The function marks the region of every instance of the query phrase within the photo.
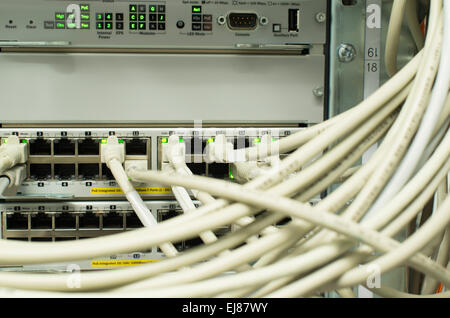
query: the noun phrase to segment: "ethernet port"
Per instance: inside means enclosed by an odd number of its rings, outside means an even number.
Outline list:
[[[66,138],[62,138],[64,139],[58,139],[54,140],[54,155],[59,156],[70,156],[75,155],[75,142]]]
[[[31,229],[34,230],[51,230],[52,228],[52,215],[44,213],[40,213],[32,215],[31,216]]]
[[[143,226],[140,220],[137,215],[133,212],[126,214],[126,228],[129,229],[135,228],[139,228],[143,227]]]
[[[13,213],[11,214],[7,214],[6,219],[6,229],[9,230],[27,230],[28,228],[28,216],[27,214],[17,213]]]
[[[100,227],[99,215],[91,212],[87,212],[79,215],[79,229],[99,229]]]
[[[32,179],[41,180],[49,179],[51,176],[51,165],[49,164],[30,164],[30,176]]]
[[[248,137],[236,137],[238,138],[234,139],[234,149],[238,149],[247,148],[250,146],[250,141]]]
[[[229,164],[219,163],[213,163],[208,165],[208,175],[211,177],[221,179],[225,179],[229,177]]]
[[[76,216],[77,215],[65,212],[56,216],[55,217],[55,229],[58,230],[66,230],[70,229],[75,230],[76,228]]]
[[[102,164],[102,179],[105,180],[115,180],[115,179],[111,171],[107,166],[106,164]]]
[[[136,138],[131,140],[127,140],[125,145],[126,149],[126,154],[129,155],[146,155],[147,153],[147,140],[145,139],[136,139]]]
[[[89,180],[96,179],[99,175],[99,165],[97,164],[78,164],[78,173],[79,177],[85,180]]]
[[[45,140],[42,138],[37,138],[39,139],[34,139],[29,141],[29,147],[30,155],[51,155],[51,143],[49,140]]]
[[[10,237],[12,238],[7,238],[7,240],[22,241],[28,241],[28,238],[16,238]]]
[[[76,237],[55,237],[55,240],[56,242],[61,241],[67,241],[76,240]]]
[[[173,243],[173,245],[176,249],[178,252],[182,252],[185,249],[184,242],[183,241],[179,242]],[[157,252],[162,253],[163,253],[161,249],[158,246]]]
[[[195,137],[190,140],[190,154],[194,154],[201,155],[203,154],[206,147],[207,141],[208,140],[204,140],[197,137]],[[188,149],[186,149],[187,154],[188,153]]]
[[[108,214],[104,214],[103,217],[103,228],[106,229],[123,229],[124,225],[124,219],[123,214],[115,212],[109,212]]]
[[[180,212],[175,210],[167,210],[165,211],[158,211],[158,222],[163,222],[170,219],[178,216],[183,213]]]
[[[81,155],[99,155],[99,142],[100,141],[89,138],[88,139],[80,140],[78,142],[78,154]]]
[[[75,165],[73,164],[55,164],[54,168],[55,170],[55,178],[57,178],[61,180],[66,180],[73,179],[75,175]]]
[[[192,172],[193,174],[198,175],[206,175],[206,163],[188,163],[187,166]]]
[[[33,242],[52,242],[52,237],[32,237],[31,240]]]
[[[200,237],[196,237],[198,238],[195,238],[188,240],[185,241],[185,249],[188,249],[203,245],[203,242]]]

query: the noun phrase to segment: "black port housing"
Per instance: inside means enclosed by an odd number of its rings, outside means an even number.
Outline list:
[[[285,217],[287,218],[284,218],[281,220],[275,225],[280,226],[281,226],[285,225],[291,221],[293,220],[289,217]]]
[[[76,237],[55,237],[55,241],[67,241],[76,240]]]
[[[68,213],[66,212],[59,215],[55,216],[55,229],[65,229],[63,230],[70,229],[75,230],[76,228],[76,215],[74,214]]]
[[[99,169],[99,165],[97,164],[78,164],[78,173],[79,177],[85,180],[87,180],[96,179],[99,175],[100,174]]]
[[[10,237],[12,238],[7,238],[7,240],[24,241],[28,241],[28,238],[16,238]]]
[[[16,213],[12,214],[8,214],[6,218],[6,229],[9,230],[27,230],[28,228],[28,215],[26,214],[19,213]]]
[[[208,175],[211,177],[220,179],[224,179],[229,178],[229,164],[221,163],[213,163],[208,165]]]
[[[107,166],[106,164],[102,164],[102,179],[105,180],[115,180],[115,179],[111,171]]]
[[[29,147],[30,155],[51,155],[51,143],[49,140],[45,140],[42,138],[37,138],[39,139],[34,139],[29,141]]]
[[[238,138],[234,139],[234,149],[238,149],[247,148],[250,146],[250,141],[248,137],[236,137]]]
[[[126,215],[126,228],[129,229],[135,228],[139,228],[143,227],[143,225],[136,214],[134,212]]]
[[[70,156],[75,155],[75,142],[66,138],[62,138],[64,139],[58,139],[54,140],[54,155],[57,156]]]
[[[52,242],[52,238],[50,237],[32,237],[31,240],[33,242]]]
[[[31,215],[31,229],[34,230],[51,230],[52,228],[52,215],[51,215],[44,213],[39,213],[35,215]]]
[[[106,229],[123,229],[124,225],[124,219],[123,214],[115,212],[109,212],[108,214],[104,214],[103,217],[103,228]]]
[[[197,137],[193,137],[195,138],[190,139],[190,148],[191,149],[186,148],[186,153],[189,154],[196,154],[200,155],[203,154],[206,146],[207,141],[205,140],[203,140]],[[188,144],[185,145],[188,146]]]
[[[193,174],[198,175],[206,175],[206,163],[189,163],[185,165],[192,171]]]
[[[289,15],[288,28],[289,32],[299,32],[300,11],[299,9],[298,9],[289,9]]]
[[[235,30],[252,30],[256,29],[258,21],[258,18],[257,14],[253,13],[247,13],[233,12],[235,13],[230,13],[228,16],[228,25],[230,29]]]
[[[68,180],[74,178],[75,174],[75,165],[73,164],[55,164],[54,167],[55,171],[54,169],[55,178],[57,178],[61,180]]]
[[[158,222],[162,222],[172,218],[176,217],[181,214],[182,214],[181,212],[174,210],[168,210],[170,211],[159,212],[158,215]]]
[[[37,180],[44,180],[50,178],[51,174],[51,165],[49,164],[30,164],[30,177]]]
[[[88,139],[80,140],[78,142],[78,154],[81,155],[99,155],[99,142],[98,140],[94,140],[90,138],[86,138]]]
[[[129,155],[146,155],[147,153],[147,141],[144,139],[138,139],[136,138],[131,140],[127,140],[125,145],[126,149],[126,154]]]
[[[196,237],[198,238],[195,238],[188,240],[185,241],[185,249],[193,248],[199,246],[200,246],[204,243],[203,242],[200,237]]]
[[[87,212],[79,215],[79,229],[99,229],[100,227],[100,222],[99,215],[91,212]]]

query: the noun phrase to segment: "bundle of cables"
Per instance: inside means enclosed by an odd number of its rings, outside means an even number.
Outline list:
[[[334,290],[343,297],[354,297],[354,286],[364,285],[377,295],[388,297],[450,297],[450,272],[447,268],[450,248],[450,202],[448,181],[450,166],[450,3],[446,0],[431,0],[426,39],[422,35],[416,15],[407,13],[406,17],[420,51],[403,69],[397,70],[396,55],[403,15],[414,1],[394,0],[387,41],[386,66],[391,79],[372,95],[357,106],[329,120],[272,143],[272,147],[254,146],[241,152],[248,163],[276,156],[275,149],[282,153],[292,151],[290,155],[268,168],[260,169],[243,184],[193,175],[185,164],[183,149],[174,144],[167,155],[170,163],[164,171],[143,171],[131,165],[124,169],[120,147],[111,137],[103,152],[105,160],[146,227],[126,233],[74,242],[44,243],[31,243],[0,241],[0,264],[41,264],[72,261],[132,252],[159,246],[167,256],[164,260],[135,267],[107,271],[80,273],[77,289],[68,285],[71,274],[0,272],[2,296],[97,297],[300,297],[317,296]],[[155,223],[129,180],[169,185],[186,213],[161,223]],[[420,291],[414,294],[383,285],[375,286],[366,283],[374,268],[380,273],[387,273],[397,268],[412,269],[425,275]],[[199,236],[204,241],[204,245],[179,253],[171,243]],[[235,225],[230,233],[219,238],[212,232],[221,227]],[[333,185],[335,189],[313,206],[309,202]],[[376,143],[378,148],[366,162],[360,163],[362,155]],[[400,241],[393,238],[411,224],[415,223],[408,236]],[[202,205],[196,209],[186,189],[190,189]],[[227,146],[216,150],[225,159],[231,155]],[[424,210],[431,203],[433,209],[426,220]],[[273,226],[287,217],[291,219],[284,226]],[[435,293],[441,284],[444,291]]]

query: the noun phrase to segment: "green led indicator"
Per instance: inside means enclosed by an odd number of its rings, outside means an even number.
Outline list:
[[[65,29],[65,23],[63,22],[59,22],[57,23],[56,24],[56,28],[59,29]]]
[[[184,139],[183,138],[179,138],[179,142],[182,143],[184,142]]]
[[[235,180],[235,178],[231,171],[229,173],[229,178],[233,180],[234,178]]]
[[[119,139],[118,142],[119,144],[123,144],[124,142],[124,140],[123,139]]]
[[[81,19],[82,20],[90,20],[90,15],[88,14],[82,14],[80,15]]]
[[[81,23],[81,28],[84,29],[89,29],[90,26],[89,23]]]
[[[168,139],[166,138],[162,138],[161,141],[161,143],[166,144],[164,143],[168,143]]]
[[[106,23],[105,27],[106,25],[106,29],[112,29],[112,23]]]
[[[101,142],[101,144],[107,144],[107,139],[102,139]]]
[[[26,145],[27,141],[26,139],[23,139],[22,138],[21,143],[25,143]]]
[[[202,11],[202,10],[201,6],[193,6],[192,9],[192,13],[201,13]]]
[[[56,13],[55,16],[56,20],[65,20],[65,14],[63,13]]]
[[[261,142],[260,138],[255,138],[255,139],[252,141],[256,144]]]
[[[130,5],[130,12],[136,12],[137,10],[136,6],[132,5]]]
[[[6,140],[5,138],[3,141],[4,144],[7,144],[8,142],[7,138]]]
[[[276,141],[276,138],[272,138],[272,141]]]
[[[89,11],[90,9],[89,5],[80,5],[81,12],[82,11]]]
[[[156,12],[156,6],[152,5],[148,8],[150,8],[150,12]]]
[[[214,142],[214,138],[209,138],[207,142],[208,143],[213,143]]]

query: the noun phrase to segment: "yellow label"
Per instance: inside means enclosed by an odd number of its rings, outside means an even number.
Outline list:
[[[94,267],[106,267],[127,266],[133,266],[160,261],[159,259],[152,259],[148,260],[102,260],[92,261],[91,266]]]
[[[171,192],[171,188],[169,187],[137,187],[136,191],[141,194],[170,194]],[[103,195],[114,194],[123,194],[123,191],[119,188],[91,188],[91,194]]]

